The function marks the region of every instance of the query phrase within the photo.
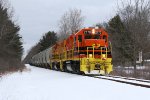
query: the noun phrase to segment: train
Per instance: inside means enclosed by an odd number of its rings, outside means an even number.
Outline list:
[[[113,69],[112,60],[112,48],[111,43],[108,39],[108,33],[104,28],[94,27],[87,27],[89,28],[84,28],[71,35],[67,38],[65,40],[56,42],[56,44],[37,54],[32,57],[29,63],[30,65],[39,66],[59,71],[75,73],[80,74],[93,75],[97,74],[99,75],[103,75],[110,74],[111,73]]]

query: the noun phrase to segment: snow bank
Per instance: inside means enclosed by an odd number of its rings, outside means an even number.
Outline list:
[[[109,81],[110,80],[97,79],[89,77],[77,75],[61,72],[54,71],[46,69],[38,68],[27,65],[27,67],[31,69],[31,71],[26,71],[22,73],[18,72],[10,75],[3,76],[0,80],[0,100],[142,100],[146,99],[148,100],[150,97],[149,92],[150,94],[150,89],[126,84]]]

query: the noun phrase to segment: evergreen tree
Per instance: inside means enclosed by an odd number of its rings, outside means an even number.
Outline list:
[[[28,53],[24,59],[23,62],[25,63],[29,63],[30,59],[35,55],[40,52],[40,47],[42,46],[38,43],[32,47],[31,48],[28,52]]]
[[[18,33],[20,29],[21,28],[17,25],[15,23],[10,16],[12,14],[8,13],[8,11],[9,9],[3,5],[3,1],[1,0],[0,1],[0,47],[1,45],[0,52],[0,71],[3,71],[13,69],[17,69],[23,64],[21,64],[21,60],[23,52],[22,42],[21,40],[22,38]]]
[[[40,38],[39,44],[41,45],[40,50],[41,51],[42,51],[55,44],[57,40],[57,35],[54,31],[50,31],[45,34],[44,35],[42,38],[41,40]]]
[[[114,57],[113,61],[117,63],[120,62],[121,65],[124,65],[126,61],[127,63],[128,59],[129,61],[132,55],[131,52],[131,45],[129,44],[132,44],[132,41],[131,41],[129,32],[127,32],[123,23],[121,20],[120,16],[118,15],[115,16],[115,17],[110,20],[108,24],[110,25],[107,27],[107,31],[108,30],[110,34],[110,38],[112,43],[113,51],[113,59]]]
[[[46,33],[43,35],[43,36],[36,45],[31,48],[28,53],[23,62],[28,63],[29,63],[30,59],[36,54],[50,47],[56,43],[57,39],[57,35],[54,31],[50,31]]]

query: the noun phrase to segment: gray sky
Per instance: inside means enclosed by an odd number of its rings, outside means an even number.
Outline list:
[[[67,11],[74,8],[81,9],[82,11],[83,16],[85,16],[85,20],[84,27],[92,26],[93,25],[99,22],[102,22],[107,21],[115,15],[115,9],[117,5],[117,0],[9,0],[14,9],[15,13],[15,18],[17,19],[17,23],[20,25],[21,29],[20,34],[22,35],[24,44],[25,52],[24,54],[26,54],[29,49],[40,39],[43,34],[49,31],[56,31],[57,33],[58,27],[58,23],[60,19],[61,16]]]

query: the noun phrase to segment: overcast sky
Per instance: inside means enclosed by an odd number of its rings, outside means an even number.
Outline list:
[[[9,0],[14,9],[15,13],[15,18],[17,19],[17,23],[19,24],[21,28],[20,33],[23,38],[25,53],[23,54],[26,54],[29,49],[36,43],[37,43],[43,34],[49,31],[56,31],[57,33],[58,27],[58,23],[60,19],[60,18],[64,13],[70,9],[76,8],[82,10],[82,15],[85,16],[85,20],[84,27],[92,26],[93,25],[99,22],[101,23],[105,21],[106,22],[115,15],[116,12],[117,0]]]

